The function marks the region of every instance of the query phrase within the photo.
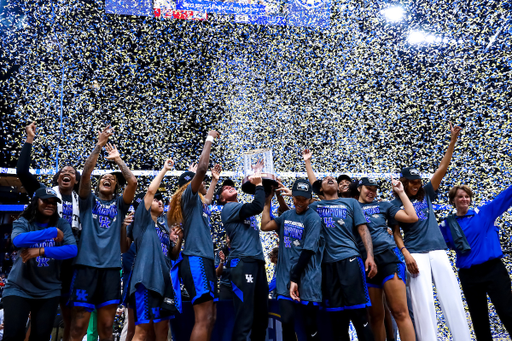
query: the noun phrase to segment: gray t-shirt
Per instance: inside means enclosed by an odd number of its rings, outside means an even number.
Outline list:
[[[8,281],[3,292],[3,296],[18,296],[28,298],[43,299],[61,296],[62,283],[61,280],[61,268],[62,260],[45,257],[39,257],[33,258],[24,263],[20,255],[15,261],[11,271],[8,277]],[[76,245],[75,238],[71,230],[69,223],[63,218],[59,218],[58,222],[56,227],[64,233],[64,238],[62,242],[55,242],[52,237],[42,242],[36,243],[30,247],[36,248],[43,247],[53,247],[67,245]],[[23,216],[14,222],[11,236],[12,240],[17,236],[23,233],[39,231],[49,227],[35,222],[29,223]]]
[[[363,210],[366,220],[367,225],[371,235],[373,246],[373,251],[374,255],[381,253],[388,249],[392,249],[396,247],[396,245],[392,237],[387,231],[388,228],[386,220],[393,219],[400,208],[395,206],[388,201],[383,201],[381,202],[375,201],[371,203],[360,203],[360,205]],[[358,234],[356,237],[358,241],[358,247],[365,260],[366,257],[366,250],[362,240]]]
[[[330,263],[335,262],[355,256],[360,257],[355,235],[358,234],[357,226],[367,223],[359,203],[355,199],[347,198],[337,198],[339,199],[317,201],[308,206],[313,209],[318,213],[322,220],[322,227],[326,245],[323,260],[324,263]]]
[[[392,219],[388,222],[392,225],[399,224],[404,232],[404,243],[410,253],[416,253],[427,252],[437,250],[446,250],[447,246],[443,236],[438,226],[432,205],[432,201],[437,200],[437,196],[430,181],[424,186],[425,196],[421,202],[414,198],[410,198],[418,217],[417,223],[399,223]],[[391,203],[398,207],[403,208],[402,202],[399,198],[395,198]]]
[[[207,205],[203,204],[198,193],[192,193],[192,188],[189,184],[182,195],[181,203],[184,220],[183,221],[182,226],[184,233],[184,239],[185,243],[182,253],[188,256],[194,256],[206,258],[214,260],[214,255],[213,242],[211,237],[210,224],[209,225],[211,212]]]
[[[79,242],[78,254],[75,260],[75,265],[82,265],[97,268],[121,268],[120,229],[125,216],[128,211],[130,204],[125,203],[122,195],[109,201],[101,200],[95,194],[91,193],[86,199],[79,199],[80,205],[80,219],[82,223],[82,230]]]
[[[231,247],[228,259],[229,260],[236,258],[252,258],[258,260],[264,261],[264,256],[259,234],[259,228],[256,220],[254,216],[242,220],[239,216],[240,211],[243,207],[243,203],[228,202],[230,203],[225,204],[221,213],[221,219],[225,230],[231,241]]]
[[[274,220],[279,227],[278,231],[279,237],[279,253],[276,274],[276,290],[278,295],[290,297],[288,284],[290,283],[290,276],[292,268],[296,265],[303,250],[309,250],[315,253],[310,259],[301,277],[299,288],[300,297],[302,301],[322,302],[322,296],[321,288],[322,276],[321,266],[324,246],[324,240],[322,234],[322,228],[321,217],[312,209],[310,208],[302,214],[298,215],[294,209],[285,212]]]
[[[133,226],[131,230],[136,246],[136,253],[135,262],[130,283],[130,295],[136,291],[136,284],[141,283],[148,289],[158,293],[163,296],[165,292],[166,285],[171,285],[170,277],[171,263],[168,253],[170,248],[169,231],[166,224],[155,223],[151,216],[151,209],[146,210],[143,201],[138,207],[135,213]]]

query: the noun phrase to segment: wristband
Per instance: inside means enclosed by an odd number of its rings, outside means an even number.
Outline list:
[[[208,141],[212,143],[214,142],[214,137],[210,135],[208,135],[205,141],[205,142]]]
[[[405,246],[401,248],[400,251],[403,252],[403,249],[407,248]]]

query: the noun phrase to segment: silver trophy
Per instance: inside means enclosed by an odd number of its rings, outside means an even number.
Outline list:
[[[271,192],[272,186],[278,186],[276,175],[274,173],[272,150],[270,149],[258,149],[244,153],[244,178],[242,182],[242,191],[249,194],[255,194],[255,187],[249,180],[250,176],[261,171],[261,176],[263,181],[263,185],[267,194]]]

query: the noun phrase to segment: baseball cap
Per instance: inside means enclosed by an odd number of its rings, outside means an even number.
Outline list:
[[[346,174],[341,174],[343,175],[338,176],[337,181],[338,185],[342,180],[348,180],[346,181],[352,182],[352,181],[351,177]]]
[[[303,179],[299,179],[294,182],[292,189],[292,196],[301,196],[307,198],[311,198],[312,196],[312,187],[309,181]]]
[[[321,186],[322,188],[322,181],[320,178],[313,183],[312,188],[313,192],[318,195],[321,195],[322,193]]]
[[[362,177],[358,182],[358,187],[363,186],[361,185],[368,186],[375,186],[379,188],[380,188],[380,184],[375,179],[367,177]]]
[[[215,196],[214,197],[218,204],[223,204],[219,202],[220,196],[222,192],[224,186],[228,186],[235,187],[235,183],[230,179],[225,179],[219,189],[215,192]]]
[[[55,190],[51,188],[47,187],[40,187],[34,194],[34,199],[42,199],[42,200],[46,199],[55,198],[60,203],[62,202],[60,198],[58,196]]]
[[[409,180],[414,180],[421,179],[420,171],[412,167],[405,167],[407,168],[403,168],[401,172],[400,177],[404,177]]]
[[[195,172],[187,171],[180,175],[178,182],[179,187],[182,187],[193,179],[195,175]]]
[[[136,195],[132,203],[133,206],[135,211],[136,211],[140,203],[141,203],[145,200],[144,199],[146,193],[140,193]]]

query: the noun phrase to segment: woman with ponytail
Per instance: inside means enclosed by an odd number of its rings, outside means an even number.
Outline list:
[[[178,179],[179,189],[173,196],[167,216],[169,227],[181,223],[184,234],[185,244],[182,253],[183,259],[179,265],[179,274],[191,298],[195,316],[195,323],[189,340],[209,340],[216,318],[216,310],[215,303],[218,299],[216,283],[217,283],[214,265],[214,252],[210,229],[209,218],[210,213],[205,199],[206,191],[204,180],[208,167],[211,147],[215,138],[220,136],[217,131],[209,131],[198,164],[196,172],[186,171]]]

